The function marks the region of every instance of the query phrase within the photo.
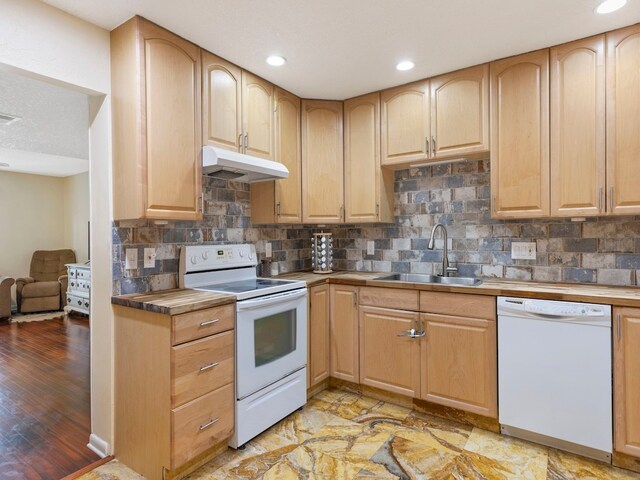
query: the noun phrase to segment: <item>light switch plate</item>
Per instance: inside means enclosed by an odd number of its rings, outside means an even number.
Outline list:
[[[269,242],[268,241],[265,245],[265,257],[267,258],[271,258],[272,256],[272,244]]]
[[[144,251],[144,268],[154,268],[155,266],[156,254],[155,248],[145,248]]]
[[[536,259],[536,242],[512,242],[511,247],[511,255],[512,259],[532,260]]]
[[[126,249],[125,254],[125,270],[132,270],[137,269],[138,256],[138,252],[135,248],[133,249]]]
[[[373,241],[367,241],[367,255],[374,255],[375,253],[375,242]]]

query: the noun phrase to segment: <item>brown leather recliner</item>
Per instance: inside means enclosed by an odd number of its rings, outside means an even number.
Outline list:
[[[49,251],[35,251],[31,260],[29,277],[16,279],[16,298],[18,306],[18,312],[23,313],[60,310],[66,305],[67,275],[66,264],[76,262],[75,252],[69,249]]]

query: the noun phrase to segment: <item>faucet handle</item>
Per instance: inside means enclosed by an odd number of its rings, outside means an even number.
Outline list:
[[[456,274],[458,271],[458,269],[459,268],[450,266],[446,268],[446,272],[444,272],[445,276],[449,276],[451,274]]]

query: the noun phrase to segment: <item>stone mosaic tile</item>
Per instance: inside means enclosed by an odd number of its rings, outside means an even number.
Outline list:
[[[474,428],[464,448],[465,464],[470,464],[479,472],[485,474],[490,473],[488,478],[515,478],[528,480],[547,479],[548,448],[502,435]]]
[[[549,448],[548,473],[547,480],[599,480],[603,479],[616,480],[623,480],[640,479],[640,474],[607,465],[568,453]]]
[[[373,399],[357,392],[329,389],[312,398],[302,411],[296,412],[248,443],[244,450],[229,449],[187,477],[188,480],[219,480],[224,479],[257,480],[315,479],[321,480],[380,479],[491,480],[524,479],[573,480],[623,480],[640,479],[639,474],[550,448],[493,433],[452,420],[434,416]],[[83,476],[81,480],[141,480],[142,476],[115,460]]]

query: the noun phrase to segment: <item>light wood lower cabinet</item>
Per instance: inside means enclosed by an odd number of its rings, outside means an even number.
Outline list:
[[[640,458],[640,375],[640,348],[640,309],[634,308],[613,308],[614,364],[614,449],[620,452]]]
[[[355,383],[359,383],[359,342],[358,307],[358,287],[341,285],[330,285],[330,300],[331,304],[330,321],[330,376]]]
[[[235,304],[171,316],[115,305],[115,456],[149,480],[158,480],[189,469],[189,462],[201,455],[206,456],[215,447],[226,442],[233,435],[234,417],[234,342]]]
[[[421,398],[431,402],[453,407],[489,417],[497,417],[497,354],[495,321],[431,314],[422,314],[422,319],[426,334],[421,351]]]
[[[321,285],[309,289],[308,296],[308,337],[309,341],[308,348],[308,382],[307,387],[311,388],[329,377],[330,373],[330,332],[329,328],[330,320],[330,296],[329,285]]]
[[[419,314],[415,312],[365,306],[361,306],[359,314],[360,320],[360,383],[369,386],[412,397],[418,397],[420,393],[420,340],[398,335],[417,326],[419,322]]]
[[[421,398],[431,402],[460,409],[492,418],[497,418],[497,354],[496,297],[478,295],[422,291],[420,295],[420,310],[427,313],[421,313],[422,322],[426,333],[421,346]]]

